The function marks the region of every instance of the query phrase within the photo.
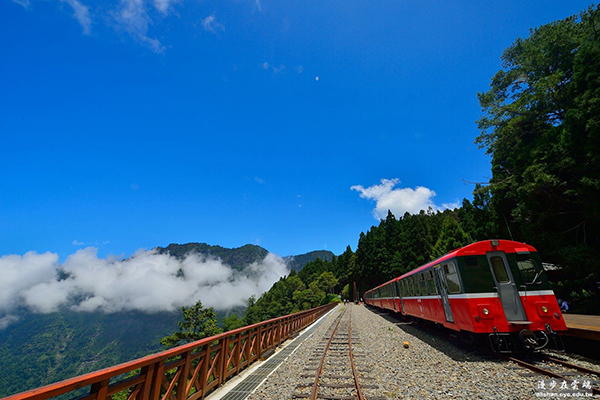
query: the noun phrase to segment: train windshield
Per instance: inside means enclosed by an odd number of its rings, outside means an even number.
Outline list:
[[[530,284],[541,283],[541,281],[536,282],[541,274],[541,270],[537,267],[535,261],[531,259],[525,260],[517,261],[517,265],[522,278],[525,284]]]

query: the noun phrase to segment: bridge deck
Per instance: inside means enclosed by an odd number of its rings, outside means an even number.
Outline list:
[[[282,348],[277,350],[273,356],[256,366],[251,368],[246,372],[228,382],[221,388],[206,398],[208,400],[242,400],[247,398],[257,387],[295,351],[298,346],[316,330],[332,311],[330,311],[316,322],[304,330],[294,339],[285,343]]]

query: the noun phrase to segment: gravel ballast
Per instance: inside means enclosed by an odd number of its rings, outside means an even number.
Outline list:
[[[348,304],[338,306],[304,343],[247,398],[253,400],[274,400],[291,399],[298,383],[302,381],[301,375],[307,374],[306,367],[318,344],[324,337],[329,327],[343,307],[352,307],[353,337],[359,337],[354,351],[367,355],[356,360],[358,369],[371,379],[365,383],[378,385],[376,397],[388,399],[434,399],[438,398],[477,399],[529,399],[543,397],[552,392],[561,394],[558,386],[552,391],[539,385],[542,380],[549,382],[545,377],[466,346],[450,338],[425,330],[376,310],[360,305]],[[403,342],[409,342],[408,348],[403,347]],[[600,369],[592,360],[592,367]]]

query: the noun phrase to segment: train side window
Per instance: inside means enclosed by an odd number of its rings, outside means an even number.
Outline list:
[[[427,290],[424,273],[420,273],[422,274],[419,274],[419,280],[420,294],[423,295],[427,295]]]
[[[408,283],[409,287],[410,296],[414,296],[415,295],[414,284],[414,279],[412,276],[407,279],[409,279]]]
[[[510,279],[507,273],[506,268],[503,261],[501,257],[497,256],[492,256],[494,257],[490,257],[490,260],[494,274],[496,278],[499,283],[509,283]]]
[[[443,265],[444,272],[445,272],[448,289],[448,293],[460,293],[461,291],[460,282],[456,268],[453,262],[448,263]]]
[[[426,272],[427,283],[427,287],[429,294],[433,295],[437,294],[437,291],[434,280],[433,279],[433,275],[431,270],[430,270]]]
[[[534,260],[528,259],[529,260],[517,261],[517,265],[522,278],[525,284],[532,284],[536,283],[536,281],[540,274]]]
[[[413,292],[416,297],[419,293],[419,289],[417,276],[413,276],[412,280],[413,284]]]

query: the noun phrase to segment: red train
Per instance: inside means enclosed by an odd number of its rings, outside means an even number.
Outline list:
[[[488,340],[493,350],[497,352],[514,352],[538,350],[547,347],[565,350],[558,332],[568,330],[536,249],[528,244],[505,240],[485,240],[457,249],[433,261],[366,292],[364,296],[365,303],[438,324],[455,331],[470,341]]]

